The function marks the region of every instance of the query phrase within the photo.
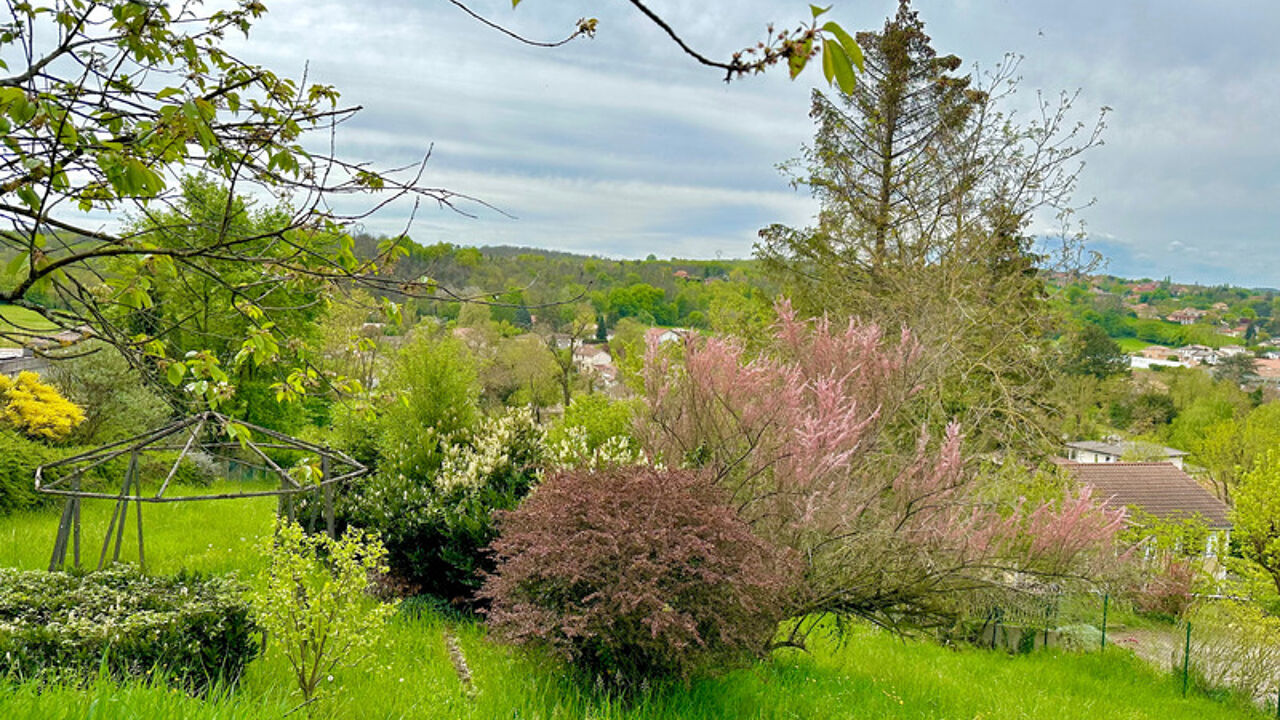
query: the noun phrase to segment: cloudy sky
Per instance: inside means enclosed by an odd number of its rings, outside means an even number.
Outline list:
[[[549,41],[569,34],[579,17],[599,17],[599,35],[553,50],[528,48],[471,20],[447,0],[268,0],[269,13],[239,47],[243,55],[285,74],[336,85],[347,102],[365,107],[339,134],[339,152],[388,167],[412,162],[434,147],[424,182],[481,198],[508,215],[472,206],[473,218],[429,207],[418,213],[409,232],[417,241],[476,245],[515,244],[623,257],[749,257],[758,228],[773,223],[808,224],[817,206],[776,170],[812,136],[807,97],[822,75],[813,67],[794,83],[781,71],[724,84],[718,71],[698,66],[626,3],[609,0],[526,0],[515,11],[508,0],[476,0],[470,7],[526,36]],[[1080,0],[1063,4],[1007,0],[915,0],[936,48],[988,68],[1009,52],[1023,55],[1021,103],[1029,104],[1037,92],[1081,91],[1075,107],[1086,122],[1103,106],[1111,108],[1104,146],[1091,151],[1077,199],[1097,201],[1083,213],[1093,246],[1111,259],[1109,272],[1193,282],[1280,286],[1280,43],[1280,2],[1253,0],[1225,3],[1185,0]],[[793,24],[808,17],[806,3],[757,0],[651,0],[650,4],[697,49],[720,59],[760,38],[766,23]],[[878,28],[897,5],[891,0],[835,1],[831,16],[851,31]],[[365,223],[370,232],[394,233],[404,228],[410,207],[390,207]]]

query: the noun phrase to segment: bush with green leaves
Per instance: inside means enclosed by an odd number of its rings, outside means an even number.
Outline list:
[[[427,593],[468,605],[482,582],[479,573],[493,567],[485,549],[497,536],[493,511],[513,509],[536,482],[542,454],[542,432],[527,408],[485,419],[468,439],[441,446],[439,469],[423,478],[385,470],[360,483],[346,497],[342,510],[344,521],[378,532],[388,548],[390,572],[399,580]]]
[[[38,466],[59,459],[65,455],[65,449],[51,447],[41,442],[30,439],[12,430],[0,429],[0,515],[28,509],[46,503],[50,497],[36,492],[34,488],[34,472]]]
[[[399,351],[386,383],[386,388],[393,398],[381,409],[377,430],[378,467],[380,471],[402,475],[410,479],[422,479],[435,472],[440,465],[443,449],[456,438],[465,437],[480,419],[479,402],[480,388],[473,359],[461,340],[419,333]]]
[[[75,347],[76,355],[53,362],[47,376],[67,397],[83,409],[84,421],[75,428],[71,436],[73,441],[84,444],[103,444],[127,438],[160,426],[171,416],[173,411],[163,397],[147,384],[142,376],[120,352],[104,343],[91,341]]]
[[[264,550],[268,563],[262,588],[251,595],[255,618],[263,625],[286,658],[305,701],[312,701],[322,683],[340,669],[358,666],[370,656],[394,607],[376,601],[366,592],[371,574],[386,572],[386,552],[378,538],[351,527],[338,541],[321,534],[306,534],[296,522],[278,521],[275,535],[265,540]]]
[[[11,677],[95,678],[102,669],[115,678],[159,676],[190,690],[200,691],[216,683],[235,683],[261,648],[259,627],[253,621],[241,586],[229,578],[181,574],[171,577],[145,576],[132,566],[117,565],[99,572],[82,575],[0,569],[0,672]]]
[[[635,688],[648,681],[685,678],[701,670],[724,667],[762,655],[773,638],[796,579],[786,553],[755,536],[712,477],[691,471],[632,466],[599,471],[577,470],[552,473],[518,509],[502,516],[500,537],[493,545],[499,564],[480,595],[491,602],[487,617],[495,633],[513,643],[550,652],[572,663],[585,674],[621,688]]]

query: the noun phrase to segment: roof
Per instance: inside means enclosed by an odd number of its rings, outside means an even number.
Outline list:
[[[1096,495],[1110,505],[1131,506],[1162,519],[1177,519],[1200,515],[1212,529],[1231,528],[1227,506],[1180,469],[1167,462],[1121,463],[1064,463],[1080,483],[1093,486]]]
[[[1148,451],[1154,454],[1161,454],[1171,458],[1187,456],[1189,453],[1173,448],[1151,444],[1137,443],[1132,441],[1118,442],[1092,441],[1067,442],[1066,447],[1121,457],[1128,453],[1135,451]]]

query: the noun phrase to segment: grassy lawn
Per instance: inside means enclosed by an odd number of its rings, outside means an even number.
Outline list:
[[[1130,337],[1114,338],[1123,353],[1131,353],[1138,352],[1154,343],[1149,342]]]
[[[334,674],[334,692],[310,714],[321,717],[563,720],[586,718],[601,720],[877,718],[898,719],[1044,718],[1198,720],[1261,717],[1246,706],[1196,695],[1181,699],[1175,682],[1118,649],[1082,655],[1051,651],[1022,656],[973,649],[955,650],[920,641],[905,641],[869,627],[856,627],[842,639],[817,637],[808,653],[781,650],[768,662],[679,686],[658,689],[626,703],[568,679],[562,667],[551,661],[532,659],[489,641],[481,624],[426,612],[403,613],[394,620],[377,655],[367,666]],[[237,691],[199,699],[159,686],[116,684],[103,680],[87,688],[0,681],[0,718],[284,718],[299,702],[290,691],[288,668],[278,649],[269,646],[267,654],[252,664]],[[154,571],[169,572],[183,566],[213,572],[237,572],[246,579],[262,567],[254,545],[270,529],[275,501],[270,498],[145,507],[148,564]],[[56,509],[0,518],[0,564],[39,569],[46,564],[57,520]],[[86,545],[95,560],[112,503],[105,501],[85,506]],[[456,635],[474,676],[474,693],[468,694],[454,672],[443,640],[446,629]],[[304,710],[287,717],[307,717]]]
[[[37,313],[29,309],[10,305],[0,305],[0,330],[15,330],[21,332],[36,332],[53,330],[56,326]],[[9,340],[0,338],[0,346],[9,347],[16,346],[19,344]]]

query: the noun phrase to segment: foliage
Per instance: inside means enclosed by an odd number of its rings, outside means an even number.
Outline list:
[[[14,379],[0,375],[0,423],[32,438],[53,441],[64,440],[85,419],[80,407],[63,397],[53,386],[40,382],[39,376],[33,372],[23,371]]]
[[[589,449],[595,449],[612,438],[630,438],[634,421],[641,404],[634,400],[613,400],[604,394],[593,393],[575,396],[566,408],[563,415],[548,432],[548,441],[554,441],[565,435],[570,428],[582,428]]]
[[[1067,337],[1064,352],[1064,369],[1067,373],[1079,375],[1089,375],[1103,380],[1114,375],[1124,374],[1128,372],[1129,363],[1127,355],[1122,352],[1118,344],[1108,336],[1104,330],[1097,325],[1084,324]]]
[[[1194,602],[1193,592],[1196,579],[1200,572],[1195,561],[1190,558],[1173,555],[1158,555],[1146,565],[1141,584],[1132,590],[1134,606],[1139,612],[1164,619],[1173,620],[1184,617]]]
[[[549,466],[561,468],[600,468],[641,463],[646,459],[631,430],[642,404],[636,399],[614,401],[601,393],[575,396],[563,415],[548,431],[546,439],[547,462]]]
[[[1269,575],[1280,592],[1280,450],[1272,449],[1258,459],[1252,470],[1244,474],[1235,496],[1235,505],[1232,517],[1234,539],[1238,542],[1241,555],[1261,568]]]
[[[436,471],[448,444],[464,437],[479,419],[478,401],[479,389],[474,362],[466,347],[458,340],[448,337],[436,337],[422,331],[404,345],[397,354],[385,385],[391,401],[385,404],[378,425],[379,469],[385,473],[420,481]]]
[[[1276,674],[1280,667],[1280,618],[1263,612],[1256,604],[1233,600],[1223,600],[1199,603],[1187,617],[1193,628],[1191,646],[1191,667],[1199,682],[1210,688],[1233,688],[1249,698],[1269,698],[1275,695],[1277,688]]]
[[[915,397],[915,412],[936,435],[953,419],[967,427],[967,444],[978,451],[1045,452],[1056,439],[1048,426],[1054,414],[1047,402],[1054,369],[1050,340],[1055,323],[1037,267],[1051,259],[1036,254],[1027,231],[1033,217],[1052,213],[1068,228],[1080,154],[1100,141],[1101,117],[1091,129],[1071,121],[1071,97],[1041,102],[1034,122],[1023,123],[1004,107],[1017,85],[1016,61],[1009,60],[981,79],[959,73],[960,59],[936,53],[917,13],[903,0],[882,31],[857,35],[866,53],[868,82],[833,97],[815,91],[811,113],[817,124],[813,146],[786,168],[796,185],[807,186],[822,205],[816,227],[798,229],[775,225],[763,230],[755,252],[803,312],[874,321],[887,328],[910,327],[922,342],[924,354],[917,366],[922,389]],[[1075,267],[1078,246],[1065,228],[1057,262]],[[914,431],[902,439],[905,451],[914,439]]]
[[[518,410],[482,421],[473,433],[440,446],[440,462],[436,470],[416,476],[384,471],[359,482],[343,504],[341,515],[346,522],[377,532],[387,547],[390,570],[398,579],[428,593],[468,606],[481,582],[478,573],[493,567],[485,548],[497,537],[493,511],[514,508],[535,483],[541,459],[541,430],[528,410]]]
[[[1113,557],[1112,540],[1123,523],[1124,511],[1103,511],[1086,491],[1068,493],[1056,502],[999,508],[986,502],[961,457],[959,428],[952,425],[938,445],[921,433],[915,452],[901,458],[884,436],[910,397],[913,364],[919,356],[918,343],[905,331],[892,342],[875,326],[834,326],[827,320],[801,321],[786,303],[781,303],[773,352],[750,358],[728,338],[688,341],[682,366],[651,351],[645,377],[650,414],[638,434],[649,456],[669,466],[705,468],[730,492],[732,503],[757,533],[803,559],[804,592],[791,614],[830,612],[862,616],[887,624],[940,622],[953,615],[964,591],[999,590],[1019,571],[1058,576],[1091,574]]]
[[[0,666],[6,675],[21,677],[94,677],[103,668],[114,677],[144,677],[153,672],[192,689],[204,689],[216,682],[237,682],[249,662],[259,653],[258,628],[250,617],[249,605],[241,599],[242,587],[228,579],[185,574],[165,578],[145,576],[130,566],[117,566],[85,576],[0,569]]]
[[[1222,358],[1212,371],[1215,379],[1232,383],[1238,386],[1255,385],[1259,379],[1256,360],[1253,356],[1245,353],[1236,353]]]
[[[645,680],[684,678],[712,663],[719,667],[761,654],[773,635],[791,582],[773,547],[757,538],[729,504],[727,494],[704,474],[633,466],[602,471],[568,471],[551,474],[517,510],[503,517],[501,537],[493,544],[499,564],[481,594],[493,602],[488,612],[490,627],[510,642],[551,651],[590,675],[632,689]]]
[[[838,638],[815,633],[805,653],[779,648],[768,661],[711,677],[694,678],[688,686],[658,687],[637,699],[578,682],[563,665],[498,644],[483,624],[448,613],[399,614],[390,621],[386,643],[368,672],[343,674],[342,693],[326,697],[318,715],[340,717],[378,716],[452,720],[596,718],[602,720],[721,720],[745,715],[763,720],[844,717],[853,712],[886,719],[1047,717],[1092,720],[1102,717],[1156,717],[1166,720],[1237,720],[1262,716],[1245,703],[1192,689],[1185,699],[1166,674],[1125,652],[1074,654],[1053,651],[1022,656],[952,647],[891,635],[852,621]],[[250,664],[236,689],[193,697],[159,681],[115,682],[103,677],[88,684],[15,679],[0,683],[0,717],[26,720],[93,718],[104,720],[181,717],[196,720],[281,720],[302,715],[287,660],[278,652],[269,652]],[[272,533],[276,504],[273,497],[211,503],[179,503],[147,517],[148,567],[175,571],[183,565],[207,572],[257,574],[263,558],[243,548]],[[59,513],[53,509],[2,518],[2,537],[52,539]],[[40,570],[49,562],[46,542],[0,542],[0,562]],[[475,695],[469,695],[459,682],[440,634],[446,630],[456,636],[473,672]],[[85,526],[106,530],[112,503],[85,503]],[[1095,624],[1100,616],[1101,597],[1089,616]],[[1090,648],[1098,648],[1096,628]]]
[[[44,443],[30,439],[24,435],[8,430],[0,429],[0,515],[28,509],[48,501],[50,496],[40,494],[34,491],[34,474],[36,467],[63,458],[68,451],[51,447]]]
[[[288,660],[295,681],[306,702],[313,700],[321,683],[337,669],[355,667],[372,657],[372,649],[378,645],[386,619],[394,611],[391,606],[371,601],[364,593],[370,573],[385,572],[385,551],[378,539],[352,527],[337,541],[323,534],[306,535],[298,524],[279,520],[274,537],[267,539],[262,550],[268,558],[264,587],[251,595],[254,616],[271,635]]]
[[[82,444],[104,444],[134,436],[144,431],[158,427],[170,416],[172,410],[162,397],[149,387],[145,378],[114,348],[100,342],[78,343],[75,355],[52,363],[47,377],[67,398],[82,408],[85,418],[73,431],[71,439]]]

